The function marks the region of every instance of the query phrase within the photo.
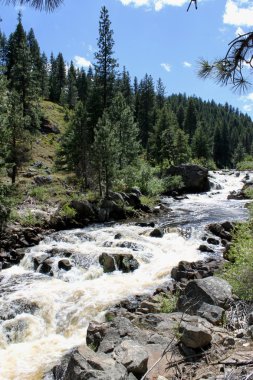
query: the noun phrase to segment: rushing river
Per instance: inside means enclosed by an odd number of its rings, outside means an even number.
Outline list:
[[[44,239],[39,245],[28,250],[20,265],[4,270],[0,274],[0,380],[41,380],[44,373],[51,369],[68,349],[85,342],[86,332],[89,321],[93,319],[102,320],[106,309],[131,295],[148,293],[170,278],[170,269],[181,260],[193,261],[201,258],[205,255],[198,250],[205,225],[211,222],[246,219],[245,201],[226,200],[229,191],[241,189],[243,175],[217,173],[213,175],[214,188],[208,193],[197,195],[189,195],[188,199],[178,200],[163,198],[169,212],[157,221],[167,231],[162,238],[149,237],[152,227],[140,227],[133,224],[98,225],[76,230],[58,232]],[[98,256],[102,253],[132,253],[140,265],[138,269],[131,273],[114,272],[106,275],[98,261]],[[54,252],[52,263],[53,277],[34,272],[34,261],[39,262],[47,257],[50,252]],[[58,262],[64,258],[71,261],[72,267],[69,271],[59,269]],[[119,238],[115,239],[117,233]]]

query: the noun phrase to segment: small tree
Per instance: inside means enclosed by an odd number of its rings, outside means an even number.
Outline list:
[[[112,187],[113,181],[117,173],[118,151],[118,142],[117,135],[115,127],[110,120],[110,119],[106,111],[103,115],[99,120],[95,130],[95,138],[94,142],[93,149],[95,160],[95,165],[97,172],[99,185],[100,195],[103,195],[102,187],[102,183],[106,184],[105,185],[105,196],[108,197],[109,191]]]

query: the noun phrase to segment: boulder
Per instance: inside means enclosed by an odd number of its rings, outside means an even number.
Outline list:
[[[91,222],[95,220],[95,213],[91,203],[86,200],[81,200],[83,201],[77,200],[72,200],[69,205],[72,209],[74,209],[76,213],[75,218],[78,222],[85,222],[89,221]]]
[[[180,175],[182,178],[184,184],[183,191],[188,193],[192,193],[205,192],[210,190],[210,185],[208,177],[208,169],[197,165],[187,164],[182,164],[182,165],[170,167],[167,172],[167,175],[171,176]]]
[[[52,177],[50,176],[36,176],[35,178],[34,176],[34,181],[36,185],[41,186],[49,184],[53,183],[52,182]]]
[[[199,317],[195,317],[195,318],[190,319],[189,323],[184,321],[179,325],[180,341],[187,347],[195,349],[202,348],[203,348],[210,344],[212,340],[211,330],[205,320]]]
[[[181,281],[184,279],[188,280],[199,279],[207,277],[212,276],[215,271],[219,268],[220,264],[218,261],[212,259],[208,259],[203,261],[201,260],[194,262],[180,261],[177,267],[173,267],[171,273],[171,277],[177,281]]]
[[[72,264],[71,264],[70,260],[66,259],[62,259],[58,261],[58,268],[60,269],[64,269],[62,270],[68,271],[72,268]]]
[[[232,239],[231,231],[232,233],[234,226],[234,224],[230,222],[225,222],[223,223],[213,223],[207,226],[207,228],[212,234],[228,241],[231,241]]]
[[[135,270],[139,267],[139,265],[138,261],[134,258],[132,254],[112,254],[102,253],[99,257],[99,262],[101,266],[102,266],[105,273],[114,272],[112,271],[119,270],[125,273],[131,272]]]
[[[197,315],[203,318],[204,318],[211,323],[215,325],[221,325],[224,321],[225,314],[225,310],[222,308],[218,306],[208,304],[204,302],[203,302],[199,308],[196,312]]]
[[[160,228],[155,228],[154,230],[150,232],[150,236],[153,237],[162,238],[164,234],[164,231]]]
[[[47,134],[51,133],[58,134],[60,133],[60,131],[57,125],[54,124],[49,120],[44,117],[41,118],[41,123],[40,128],[42,133]]]
[[[54,367],[50,373],[52,380],[79,380],[83,379],[102,380],[127,380],[128,376],[126,368],[122,364],[118,363],[110,357],[102,353],[96,353],[86,346],[82,346],[75,349],[63,357],[60,364]]]
[[[109,199],[104,199],[101,203],[100,208],[98,212],[98,217],[100,222],[103,222],[111,220],[119,220],[126,219],[126,212],[124,206],[119,206],[116,202]]]
[[[178,305],[177,306],[180,311],[184,311],[189,314],[194,313],[200,308],[203,303],[206,303],[212,305],[219,306],[222,308],[227,308],[229,300],[233,299],[232,298],[232,287],[225,280],[215,277],[208,277],[206,278],[189,281],[178,301]]]
[[[148,358],[148,354],[144,347],[132,340],[123,340],[114,350],[113,354],[113,358],[118,362],[122,364],[127,368],[128,372],[132,372],[137,378],[139,378],[146,373],[147,369]]]

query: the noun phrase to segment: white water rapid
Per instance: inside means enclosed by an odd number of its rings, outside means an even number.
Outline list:
[[[149,237],[152,227],[140,227],[133,224],[119,224],[110,226],[98,225],[76,230],[58,232],[44,239],[39,245],[28,250],[21,264],[2,271],[0,277],[0,380],[41,380],[46,372],[52,368],[67,350],[77,345],[85,343],[86,331],[89,321],[93,319],[102,320],[104,313],[107,308],[132,295],[148,293],[169,279],[171,268],[181,260],[193,261],[202,258],[204,254],[197,249],[200,244],[200,237],[204,227],[209,222],[242,219],[247,217],[247,212],[244,207],[245,201],[226,200],[230,191],[240,189],[242,176],[215,173],[212,180],[220,185],[209,193],[198,195],[191,195],[186,199],[177,202],[168,197],[163,200],[170,208],[167,215],[158,220],[161,226],[166,226],[166,232],[162,238]],[[105,274],[97,259],[102,252],[111,253],[132,253],[140,265],[138,269],[131,273],[116,272]],[[34,262],[50,256],[52,260],[53,276],[45,275],[34,271]],[[71,270],[67,271],[58,268],[58,262],[67,257],[72,265]],[[191,238],[185,238],[175,227],[191,228]],[[115,239],[117,233],[119,238]]]

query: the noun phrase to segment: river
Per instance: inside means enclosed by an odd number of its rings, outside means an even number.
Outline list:
[[[198,250],[205,225],[212,222],[247,219],[246,201],[226,200],[230,191],[241,189],[243,174],[238,177],[235,173],[219,173],[212,174],[213,189],[209,193],[190,195],[186,199],[178,200],[163,198],[163,202],[168,208],[168,212],[158,219],[157,223],[167,231],[162,238],[149,237],[152,227],[140,227],[133,224],[95,225],[82,229],[58,232],[46,237],[38,246],[28,249],[20,265],[4,270],[0,273],[0,380],[41,380],[46,372],[52,368],[67,350],[85,342],[87,326],[92,319],[103,320],[104,313],[107,308],[132,295],[149,293],[170,278],[170,269],[181,260],[194,261],[202,258],[206,255]],[[114,272],[109,274],[104,273],[98,261],[98,257],[102,252],[111,253],[132,253],[140,265],[138,269],[131,273]],[[53,276],[45,275],[34,271],[34,259],[38,261],[46,257],[53,249],[54,255],[52,265]],[[58,268],[58,261],[71,256],[72,269],[68,271]],[[115,234],[119,234],[120,239],[115,239]]]

